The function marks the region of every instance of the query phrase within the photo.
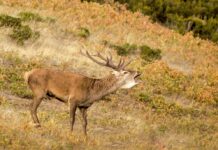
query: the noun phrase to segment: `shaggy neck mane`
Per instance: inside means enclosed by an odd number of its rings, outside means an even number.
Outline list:
[[[116,84],[118,80],[116,78],[114,75],[110,75],[102,79],[93,79],[93,82],[91,87],[90,88],[90,100],[92,101],[96,101],[94,100],[99,99],[108,94],[114,92],[118,87],[119,89],[119,85]]]

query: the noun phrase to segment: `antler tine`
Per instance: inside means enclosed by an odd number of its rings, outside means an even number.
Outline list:
[[[90,53],[87,51],[85,53],[81,51],[80,51],[82,55],[83,55],[89,58],[96,63],[100,65],[104,66],[107,65],[99,61],[92,57]]]
[[[110,51],[109,54],[110,55],[109,60],[111,60],[112,62],[113,57],[112,59],[112,55]]]
[[[123,63],[122,68],[123,69],[129,65],[132,61],[133,60],[129,60],[127,63]]]
[[[97,56],[103,60],[106,61],[108,60],[99,53],[101,52],[98,52],[96,56]]]
[[[119,68],[122,62],[122,58],[120,58],[118,65]]]
[[[110,65],[116,66],[113,64],[112,58],[113,60],[112,55],[109,51],[109,55],[111,56],[107,57],[107,63]]]
[[[127,67],[132,61],[133,60],[129,60],[126,64],[124,58],[121,58],[118,65],[119,70],[125,69],[125,67]]]
[[[123,66],[125,62],[123,58],[120,58],[120,60],[118,66],[120,69],[123,69]]]
[[[112,56],[110,52],[109,55],[110,53],[110,56],[105,58],[106,57],[104,57],[98,52],[96,56],[97,56],[106,62],[106,66],[110,67],[114,69],[117,69],[117,66],[114,65],[112,60]]]
[[[110,57],[106,57],[105,59],[105,57],[101,55],[102,54],[98,52],[96,56],[98,56],[98,57],[106,62],[106,65],[108,65],[108,67],[116,68],[117,67],[113,64],[112,60],[112,56],[110,52],[109,55],[110,53]]]
[[[99,52],[95,55],[91,55],[87,50],[85,53],[81,51],[81,54],[87,57],[96,63],[103,66],[109,67],[113,69],[118,70],[118,67],[113,64],[112,60],[112,56],[109,57],[111,58],[106,57],[108,58],[103,57]],[[100,58],[101,60],[105,61],[105,63],[101,62],[91,56],[96,56]]]
[[[121,66],[122,68],[125,63],[124,57],[122,60]]]

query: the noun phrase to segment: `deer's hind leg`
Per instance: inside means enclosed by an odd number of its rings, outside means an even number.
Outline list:
[[[30,107],[30,111],[32,119],[35,125],[35,127],[39,127],[41,126],[37,115],[37,111],[38,107],[42,101],[45,96],[46,93],[45,90],[39,90],[36,89],[32,90],[34,94],[34,97],[31,103]]]

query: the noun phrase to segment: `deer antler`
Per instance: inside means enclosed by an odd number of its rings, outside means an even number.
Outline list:
[[[105,66],[111,68],[115,70],[122,70],[131,63],[131,60],[126,63],[125,64],[125,60],[122,58],[120,58],[118,65],[114,65],[113,61],[112,61],[113,59],[111,53],[110,54],[109,52],[110,56],[105,58],[101,53],[97,52],[97,54],[93,55],[91,55],[87,50],[85,53],[81,51],[80,51],[82,55],[87,57],[96,63],[100,65]],[[97,57],[104,61],[106,63],[102,63],[104,62],[99,61],[93,57],[93,56]]]

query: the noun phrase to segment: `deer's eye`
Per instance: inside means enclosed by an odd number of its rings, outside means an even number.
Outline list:
[[[125,71],[124,70],[124,74],[127,74],[129,72]]]

